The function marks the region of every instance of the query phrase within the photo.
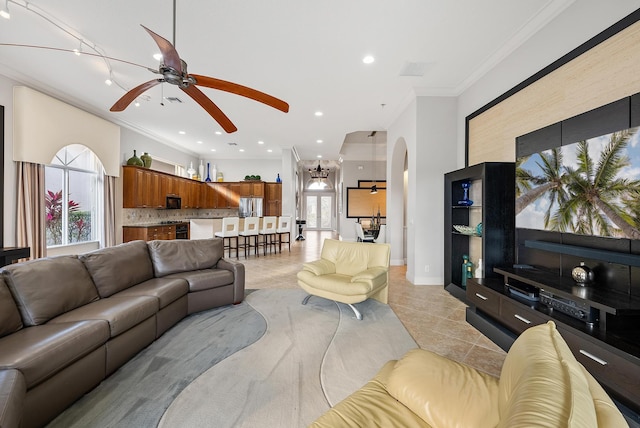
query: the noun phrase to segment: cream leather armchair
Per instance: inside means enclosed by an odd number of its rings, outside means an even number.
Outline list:
[[[386,244],[373,245],[364,243],[340,241],[331,239],[325,239],[321,254],[321,259],[304,264],[302,270],[297,275],[299,286],[310,294],[303,300],[302,304],[306,304],[312,295],[321,297],[349,305],[354,312],[357,319],[362,321],[362,313],[353,305],[362,302],[370,297],[386,304],[388,300],[390,245]]]

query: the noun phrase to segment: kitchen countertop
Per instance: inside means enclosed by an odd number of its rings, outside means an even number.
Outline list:
[[[138,224],[130,225],[124,225],[121,227],[125,228],[129,228],[150,227],[157,227],[166,226],[190,224],[189,223],[188,219],[184,221],[175,222],[169,223],[159,223],[161,222],[153,223]]]

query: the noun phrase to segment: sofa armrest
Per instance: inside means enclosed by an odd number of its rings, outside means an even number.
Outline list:
[[[18,427],[22,418],[23,408],[23,403],[26,393],[26,383],[21,371],[9,369],[7,370],[0,370],[0,427]]]
[[[224,269],[232,272],[234,277],[234,299],[233,304],[241,303],[244,298],[245,294],[245,266],[238,261],[222,258],[218,262],[216,266],[219,269]]]
[[[336,272],[335,264],[329,261],[324,259],[320,259],[315,261],[309,262],[303,264],[303,270],[309,271],[318,276],[322,275],[331,274]]]
[[[494,427],[499,423],[498,398],[499,391],[497,378],[429,351],[415,348],[397,362],[388,379],[387,387],[388,393],[410,409],[432,427]]]
[[[387,275],[387,269],[382,267],[373,267],[361,272],[356,274],[352,277],[351,282],[366,281],[372,281],[379,277]]]

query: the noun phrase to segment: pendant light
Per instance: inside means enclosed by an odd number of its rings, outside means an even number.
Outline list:
[[[377,131],[372,131],[369,137],[373,138],[372,139],[372,151],[373,173],[373,185],[372,185],[370,194],[377,194],[378,190],[377,191],[376,178],[376,166],[375,145],[375,136]]]

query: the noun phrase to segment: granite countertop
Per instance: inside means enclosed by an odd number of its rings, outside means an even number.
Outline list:
[[[121,227],[125,228],[129,228],[150,227],[156,227],[167,226],[176,225],[189,224],[189,220],[185,220],[183,221],[178,221],[170,223],[163,223],[159,222],[151,223],[138,224],[124,225]]]

